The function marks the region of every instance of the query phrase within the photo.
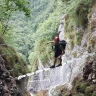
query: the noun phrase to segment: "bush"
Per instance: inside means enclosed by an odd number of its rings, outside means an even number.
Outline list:
[[[85,95],[88,96],[92,96],[93,93],[93,96],[94,96],[93,92],[96,91],[96,85],[90,85],[92,86],[88,86],[85,91]],[[95,93],[95,95],[96,95],[96,94]]]

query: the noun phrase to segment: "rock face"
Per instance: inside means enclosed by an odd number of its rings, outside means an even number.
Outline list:
[[[20,93],[16,84],[15,80],[10,74],[10,73],[6,68],[4,63],[4,59],[0,56],[0,96],[20,96]]]
[[[87,80],[93,83],[96,83],[96,57],[95,55],[92,59],[92,57],[88,58],[88,62],[87,60],[85,67],[83,69],[83,76],[84,80]]]
[[[16,77],[19,75],[16,75],[17,74],[19,74],[15,72],[17,71],[14,66],[16,65],[15,64],[18,66],[20,60],[19,59],[21,58],[18,58],[15,51],[10,47],[5,44],[4,40],[0,37],[0,96],[25,96],[26,88],[25,84],[27,83],[27,79],[25,78],[18,81],[18,79]],[[19,73],[19,69],[18,71]]]
[[[88,40],[87,46],[88,50],[88,52],[96,52],[96,3],[95,3],[89,15],[89,20],[90,32],[88,36],[89,39]],[[88,58],[84,68],[83,69],[83,78],[86,80],[90,81],[94,83],[96,83],[96,56],[92,57],[90,57]]]
[[[53,89],[56,90],[52,93],[56,95],[52,95],[54,96],[96,96],[96,1],[94,0],[94,5],[91,11],[88,16],[89,17],[88,21],[89,19],[88,23],[89,22],[88,26],[85,30],[82,28],[77,29],[79,33],[80,30],[80,32],[82,31],[84,32],[83,37],[80,38],[82,38],[81,43],[80,45],[76,45],[76,43],[71,51],[70,48],[70,43],[68,40],[68,44],[66,49],[69,49],[67,50],[66,50],[66,54],[64,54],[68,57],[69,57],[69,59],[80,57],[87,53],[90,53],[95,52],[94,56],[88,56],[82,68],[82,70],[81,74],[78,74],[74,79],[72,85],[73,83],[73,88],[70,90],[69,91],[65,85],[63,89],[61,86],[58,90],[57,88]],[[79,64],[82,64],[79,62],[78,60]],[[82,57],[81,61],[83,59]],[[69,51],[70,49],[70,53]],[[66,59],[68,60],[68,58]],[[64,94],[63,92],[64,90]],[[59,93],[58,91],[59,90]]]
[[[78,36],[77,41],[75,41],[76,37],[74,35],[74,38],[71,38],[73,43],[73,41],[76,43],[71,45],[70,42],[69,38],[65,35],[66,20],[66,16],[68,15],[63,15],[61,16],[61,20],[60,25],[58,31],[60,33],[59,38],[60,36],[60,40],[65,39],[66,39],[67,43],[67,47],[65,52],[66,52],[64,56],[63,57],[63,62],[62,64],[66,63],[66,61],[72,60],[71,64],[69,64],[69,67],[66,68],[68,70],[66,71],[65,71],[65,67],[68,66],[68,63],[64,67],[60,72],[60,68],[58,68],[58,73],[55,74],[52,76],[56,79],[55,80],[59,81],[57,80],[59,79],[54,77],[58,77],[59,73],[62,72],[62,78],[64,75],[64,79],[66,79],[66,75],[68,75],[67,77],[69,76],[67,84],[73,81],[73,83],[72,83],[74,87],[70,91],[65,88],[66,89],[60,87],[59,89],[55,87],[52,91],[51,89],[52,94],[47,96],[96,96],[96,84],[95,86],[96,80],[96,3],[95,3],[90,13],[88,16],[88,25],[84,30],[84,27],[81,27],[77,28],[73,26],[74,30],[71,31],[75,31]],[[88,56],[85,61],[84,60],[84,59],[89,53],[93,53],[93,52],[95,53],[94,56]],[[57,72],[56,69],[52,69],[55,71],[53,72]],[[67,74],[68,71],[70,71],[70,75],[69,73]],[[52,84],[49,83],[51,87]],[[82,63],[83,60],[85,62]],[[74,77],[74,81],[73,79],[72,77]],[[63,83],[61,84],[64,84],[64,80]],[[56,85],[55,81],[54,84]],[[42,85],[45,83],[40,84]],[[73,32],[72,36],[74,34]],[[49,74],[51,72],[50,70]],[[52,73],[51,75],[49,77],[51,77]],[[55,75],[58,74],[57,76]],[[37,83],[38,84],[41,82]],[[93,1],[95,2],[95,0]],[[79,72],[79,76],[78,74]],[[50,82],[50,78],[49,79]],[[34,87],[33,89],[35,89]],[[81,37],[78,37],[79,36]]]
[[[83,69],[83,74],[81,73],[77,75],[74,79],[72,83],[73,86],[71,90],[69,90],[68,85],[65,84],[61,86],[58,86],[53,89],[52,89],[51,93],[52,91],[52,96],[96,96],[96,55],[92,56],[89,56],[86,61],[85,65]]]

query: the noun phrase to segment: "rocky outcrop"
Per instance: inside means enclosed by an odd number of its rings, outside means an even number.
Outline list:
[[[64,54],[68,57],[71,57],[68,59],[73,58],[82,57],[84,54],[89,53],[95,52],[94,56],[88,56],[83,66],[85,67],[82,68],[82,72],[75,77],[72,83],[73,87],[71,90],[67,90],[69,89],[65,86],[57,88],[59,87],[57,87],[53,90],[56,90],[52,93],[56,95],[52,95],[54,96],[96,96],[96,1],[94,0],[92,1],[94,1],[94,5],[89,15],[88,14],[89,20],[88,18],[89,22],[88,25],[86,29],[79,28],[80,33],[83,29],[84,35],[83,33],[83,37],[81,37],[82,41],[81,39],[81,43],[80,45],[76,45],[76,43],[72,50],[71,51],[70,48],[70,42],[68,42],[69,46],[68,44],[67,49],[70,49],[68,50],[66,50],[66,54]],[[82,64],[78,61],[79,63],[77,64]],[[70,55],[70,56],[68,55],[69,53]],[[83,59],[84,58],[80,59],[83,60]],[[70,52],[68,51],[70,50]]]
[[[73,87],[71,90],[69,90],[68,85],[64,84],[66,85],[59,86],[55,88],[51,91],[53,95],[51,96],[96,96],[96,55],[92,56],[89,56],[86,61],[85,65],[83,69],[83,74],[81,74],[81,73],[77,75],[74,79],[72,83]]]
[[[96,57],[95,55],[92,59],[92,57],[88,58],[88,59],[84,68],[83,69],[83,76],[84,80],[87,80],[93,83],[96,83]]]
[[[17,82],[18,88],[21,94],[21,96],[30,96],[30,95],[27,90],[28,77],[27,75],[26,77],[22,78],[18,81],[17,79]]]
[[[27,68],[26,65],[26,64],[21,58],[20,56],[20,59],[17,55],[17,54],[13,48],[8,46],[4,41],[3,38],[0,37],[0,96],[25,96],[26,91],[26,87],[25,84],[27,83],[27,79],[25,78],[18,81],[18,78],[16,78],[19,74],[23,74],[26,73]],[[24,66],[21,65],[23,64],[25,65],[26,69],[25,71],[24,68],[25,70]],[[21,66],[21,69],[20,67]]]
[[[90,32],[88,36],[89,39],[88,40],[87,46],[88,50],[88,52],[96,52],[96,3],[94,3],[94,5],[89,15],[89,22]],[[96,56],[92,57],[90,57],[88,58],[84,68],[83,69],[83,75],[84,79],[88,79],[87,80],[92,82],[95,83],[96,83]]]
[[[20,93],[16,84],[15,79],[16,78],[13,78],[10,74],[10,73],[6,68],[4,63],[4,59],[0,56],[0,96],[10,96],[8,95],[13,96],[20,96]]]

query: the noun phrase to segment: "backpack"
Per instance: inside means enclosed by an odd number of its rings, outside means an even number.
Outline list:
[[[62,49],[65,49],[67,42],[65,40],[61,40],[60,42],[59,40],[59,44],[64,48]]]

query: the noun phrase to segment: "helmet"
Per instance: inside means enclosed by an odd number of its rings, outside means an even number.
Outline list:
[[[59,41],[59,36],[56,36],[54,39],[54,41]]]

